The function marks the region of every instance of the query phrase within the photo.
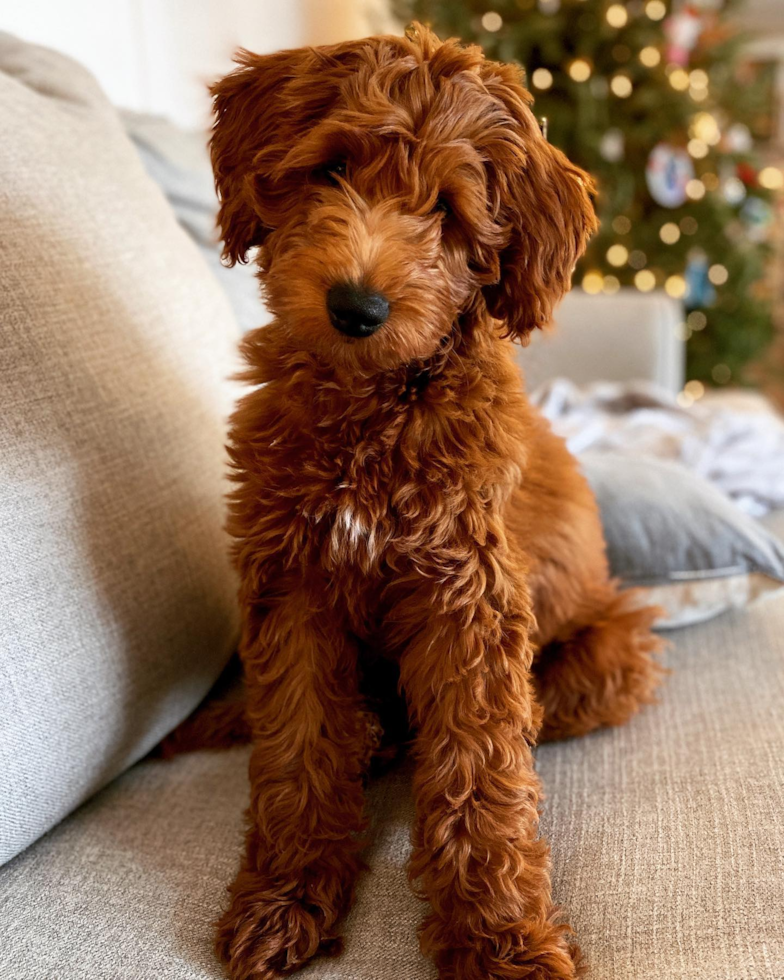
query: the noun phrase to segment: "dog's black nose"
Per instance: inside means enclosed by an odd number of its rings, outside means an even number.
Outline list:
[[[346,282],[333,285],[329,290],[327,296],[327,306],[332,324],[345,335],[358,338],[370,336],[383,325],[389,314],[389,303],[383,295],[369,290],[355,283]]]

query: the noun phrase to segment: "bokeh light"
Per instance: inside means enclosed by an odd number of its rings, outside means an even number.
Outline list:
[[[688,197],[693,200],[700,200],[706,195],[706,186],[700,179],[692,179],[687,182],[685,190]]]
[[[575,59],[570,65],[568,70],[570,76],[574,81],[582,83],[586,81],[590,78],[592,71],[591,65],[584,59]]]
[[[610,265],[619,268],[623,266],[627,263],[629,257],[629,253],[627,248],[621,244],[615,244],[609,248],[606,254],[606,258]]]
[[[695,116],[691,127],[691,131],[694,137],[710,146],[715,146],[721,140],[721,134],[719,126],[714,116],[708,112],[700,112]]]
[[[589,271],[584,277],[582,281],[582,287],[585,292],[592,295],[597,294],[601,292],[604,284],[604,278],[601,272],[595,271]]]
[[[687,323],[691,330],[695,331],[699,331],[703,329],[707,326],[707,317],[702,311],[692,311],[687,318]]]
[[[670,297],[678,299],[685,297],[687,286],[684,277],[680,275],[673,275],[668,277],[665,283],[665,290]]]
[[[661,53],[658,48],[651,46],[646,46],[639,52],[639,58],[642,64],[646,67],[653,68],[660,64],[661,60]]]
[[[620,98],[627,98],[632,94],[633,88],[631,80],[628,76],[621,74],[617,74],[612,79],[610,85],[613,94]]]
[[[547,90],[552,86],[554,79],[552,73],[546,68],[538,68],[532,73],[531,80],[535,88],[542,90]]]
[[[624,27],[628,21],[628,13],[625,7],[618,3],[614,3],[606,10],[606,20],[611,27],[618,28]]]
[[[489,32],[496,32],[500,30],[503,25],[503,20],[500,14],[494,11],[489,11],[482,16],[481,22],[483,29]]]
[[[649,270],[640,270],[635,276],[634,282],[638,290],[645,293],[652,291],[656,285],[656,278],[653,272]]]
[[[670,73],[669,78],[670,85],[678,91],[686,91],[689,87],[689,76],[687,72],[681,68],[677,68]]]
[[[762,187],[769,190],[778,190],[784,187],[784,174],[778,167],[765,167],[759,174],[759,182]]]
[[[707,88],[709,83],[709,76],[703,69],[695,69],[689,72],[690,85],[696,88]]]
[[[660,239],[666,244],[671,245],[677,243],[681,236],[681,229],[673,222],[668,222],[660,228]]]
[[[688,152],[694,159],[704,159],[709,154],[710,149],[707,143],[700,139],[693,138],[688,142],[687,147]]]

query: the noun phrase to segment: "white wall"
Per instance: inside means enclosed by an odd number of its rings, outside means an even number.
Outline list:
[[[208,117],[207,83],[231,68],[231,54],[239,45],[261,53],[307,44],[331,43],[388,29],[384,0],[5,0],[0,6],[0,28],[70,54],[93,71],[114,103],[130,108],[169,116],[185,126],[204,126]]]
[[[131,0],[112,0],[102,3],[98,0],[23,0],[6,0],[0,7],[0,29],[19,35],[26,39],[63,51],[90,67],[116,102],[132,107],[140,106],[143,87],[142,62],[139,56],[141,24],[139,5]]]
[[[784,3],[780,0],[747,0],[746,4],[741,5],[737,12],[737,18],[748,28],[768,33],[776,32],[784,35]]]

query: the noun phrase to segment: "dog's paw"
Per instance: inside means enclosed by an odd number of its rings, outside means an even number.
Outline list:
[[[486,937],[467,947],[462,946],[440,951],[435,956],[440,980],[575,980],[585,972],[579,948],[569,939],[564,926],[545,923],[541,926],[532,925],[528,933],[513,935],[506,934],[495,938]]]
[[[342,940],[331,932],[341,910],[336,903],[317,904],[304,898],[295,884],[276,884],[259,874],[242,871],[231,889],[232,897],[229,907],[218,923],[216,951],[228,968],[232,980],[272,980],[296,970],[317,954],[330,956],[338,954],[342,948]]]

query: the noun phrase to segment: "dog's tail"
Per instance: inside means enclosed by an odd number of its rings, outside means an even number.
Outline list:
[[[251,731],[246,715],[244,686],[239,675],[239,663],[232,662],[202,703],[182,722],[159,743],[151,754],[160,758],[168,759],[180,754],[206,749],[220,750],[247,743],[251,741]]]

